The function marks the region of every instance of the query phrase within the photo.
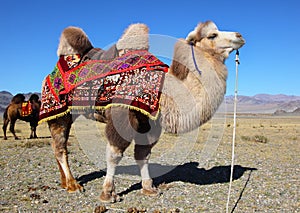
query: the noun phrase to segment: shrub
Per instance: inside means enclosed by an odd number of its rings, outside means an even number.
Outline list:
[[[244,141],[250,141],[251,139],[251,137],[247,136],[241,136],[241,139]]]
[[[266,143],[268,142],[268,138],[267,138],[264,136],[260,135],[256,135],[255,134],[254,139],[255,142]]]

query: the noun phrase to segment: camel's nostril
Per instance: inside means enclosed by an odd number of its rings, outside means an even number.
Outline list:
[[[238,38],[242,38],[242,35],[240,33],[236,33],[236,37]]]

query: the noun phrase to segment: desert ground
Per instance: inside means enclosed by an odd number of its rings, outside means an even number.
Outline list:
[[[106,142],[103,131],[104,125],[80,117],[73,125],[68,147],[70,164],[73,174],[84,187],[84,192],[69,193],[60,188],[60,181],[58,168],[51,147],[51,139],[46,122],[39,125],[37,131],[39,139],[28,139],[30,132],[29,124],[19,120],[16,125],[17,134],[22,139],[14,140],[12,134],[8,132],[8,140],[4,141],[2,130],[0,136],[0,189],[1,193],[0,202],[0,211],[5,212],[102,212],[136,212],[225,212],[228,193],[232,148],[233,116],[218,114],[211,121],[192,133],[181,135],[171,135],[164,132],[159,143],[154,147],[150,161],[150,171],[154,178],[154,183],[159,189],[161,193],[156,197],[144,197],[140,192],[141,187],[138,170],[133,159],[132,146],[127,150],[117,171],[116,184],[116,190],[121,198],[120,202],[110,204],[102,203],[98,200],[105,175],[105,146]],[[300,116],[287,116],[283,117],[259,114],[238,114],[237,119],[234,164],[234,172],[229,207],[229,212],[300,212]]]

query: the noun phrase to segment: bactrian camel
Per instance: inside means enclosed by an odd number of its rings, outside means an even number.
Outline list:
[[[106,152],[107,171],[103,186],[103,190],[99,199],[104,202],[115,202],[118,196],[115,189],[114,178],[116,168],[122,157],[124,152],[131,142],[135,141],[134,157],[139,167],[142,181],[142,193],[146,195],[158,195],[158,190],[154,185],[149,173],[148,164],[152,147],[157,143],[163,128],[166,132],[177,133],[184,133],[194,130],[209,120],[214,114],[223,100],[226,90],[227,69],[224,63],[232,51],[239,49],[245,42],[240,33],[220,31],[213,22],[209,21],[197,25],[193,31],[189,33],[186,39],[179,39],[175,45],[174,50],[173,60],[166,75],[160,103],[160,112],[158,120],[152,120],[138,111],[120,107],[111,107],[105,111],[106,126],[105,130],[108,141]],[[53,140],[53,148],[60,172],[61,178],[61,186],[71,192],[84,189],[76,180],[71,173],[68,161],[67,143],[72,123],[72,114],[67,114],[47,122],[49,126]],[[70,54],[84,54],[93,46],[81,28],[69,27],[62,32],[57,52],[58,56]],[[117,42],[116,46],[119,56],[131,50],[148,49],[148,27],[143,24],[132,24]],[[184,92],[182,90],[188,91],[188,95]]]
[[[15,132],[15,129],[14,129],[16,121],[19,119],[30,123],[31,130],[30,137],[31,138],[37,138],[36,129],[38,125],[39,117],[39,111],[41,104],[39,97],[37,94],[32,94],[29,99],[29,101],[25,101],[25,96],[22,94],[16,94],[12,99],[10,103],[5,110],[5,111],[3,115],[3,127],[2,127],[4,134],[4,140],[7,140],[7,137],[6,132],[8,124],[10,123],[10,127],[9,129],[12,134],[13,134],[15,139],[19,139]],[[22,113],[22,104],[25,104],[25,106],[30,108],[30,112],[29,113],[25,115],[24,110]]]

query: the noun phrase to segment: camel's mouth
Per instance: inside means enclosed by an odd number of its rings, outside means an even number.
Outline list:
[[[229,52],[233,52],[231,51],[236,50],[240,48],[245,44],[245,40],[243,38],[239,38],[241,39],[231,41],[231,43],[226,45],[223,45],[219,47],[220,49],[227,50]]]
[[[240,40],[233,41],[233,47],[231,47],[235,50],[236,50],[242,47],[246,42],[243,38],[238,39]]]

